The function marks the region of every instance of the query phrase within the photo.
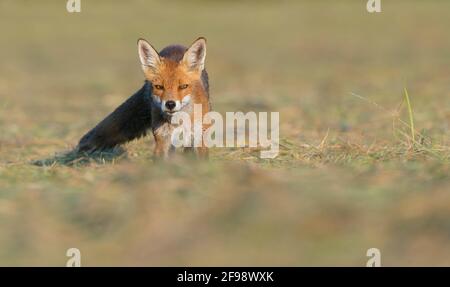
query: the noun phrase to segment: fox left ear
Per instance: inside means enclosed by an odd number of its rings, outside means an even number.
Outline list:
[[[199,71],[200,72],[204,70],[206,54],[206,39],[202,37],[200,37],[188,48],[184,55],[183,60],[186,65],[191,69],[194,69]]]
[[[160,64],[160,58],[158,52],[145,40],[141,38],[141,39],[138,40],[138,52],[143,71],[146,72],[149,68],[153,71],[157,71]]]

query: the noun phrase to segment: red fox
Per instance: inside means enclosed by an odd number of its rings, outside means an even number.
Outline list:
[[[182,111],[188,113],[193,118],[193,104],[201,104],[203,115],[211,110],[211,104],[209,98],[209,88],[208,75],[205,69],[206,47],[206,39],[201,37],[196,40],[189,48],[179,45],[172,45],[165,48],[158,53],[145,39],[138,39],[138,53],[145,79],[145,83],[143,87],[96,126],[81,138],[77,147],[78,152],[89,152],[100,151],[113,148],[119,145],[143,136],[151,129],[155,140],[154,156],[166,158],[174,149],[170,138],[175,127],[171,123],[171,117],[178,112]],[[198,157],[207,157],[208,153],[207,147],[203,145],[195,149]],[[190,147],[184,150],[192,150]]]

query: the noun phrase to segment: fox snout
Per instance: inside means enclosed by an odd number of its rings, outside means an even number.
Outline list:
[[[170,111],[174,110],[176,106],[176,102],[172,100],[170,100],[165,103],[165,108],[166,108]]]
[[[153,97],[156,103],[160,108],[163,113],[165,113],[172,114],[179,111],[188,105],[191,101],[191,95],[189,94],[184,97],[181,101],[179,100],[172,99],[168,100],[162,100],[158,97]]]
[[[154,96],[154,99],[159,106],[162,112],[172,114],[179,111],[190,103],[191,99],[191,95],[189,94],[188,94],[181,100],[182,101],[173,99],[163,100],[156,96]]]
[[[180,101],[170,100],[166,100],[168,101],[162,101],[161,106],[161,110],[166,113],[171,114],[180,111],[181,107]]]

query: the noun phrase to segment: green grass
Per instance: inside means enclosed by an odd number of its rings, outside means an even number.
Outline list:
[[[448,33],[450,4],[445,1],[384,1],[381,14],[368,14],[362,1],[286,1],[282,3],[266,1],[178,1],[169,3],[155,1],[83,1],[82,14],[65,13],[65,5],[49,1],[5,1],[0,4],[0,241],[0,265],[65,265],[67,248],[75,247],[81,249],[83,265],[365,265],[367,248],[380,248],[383,265],[449,265],[450,187],[450,101],[448,79],[450,40]],[[280,111],[280,155],[274,159],[259,159],[259,149],[212,149],[210,161],[198,161],[178,154],[167,163],[152,159],[153,140],[149,137],[128,144],[123,148],[91,157],[70,152],[82,135],[141,86],[143,82],[136,51],[136,39],[143,36],[158,49],[173,43],[190,44],[198,35],[208,38],[207,68],[210,74],[213,108],[222,113],[229,111]]]
[[[409,120],[411,132],[411,138],[413,142],[414,144],[415,142],[415,133],[414,122],[413,113],[409,96],[408,92],[406,88],[404,88],[404,95],[406,100],[408,111]]]

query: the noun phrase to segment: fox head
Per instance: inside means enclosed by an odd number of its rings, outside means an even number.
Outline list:
[[[152,85],[153,89],[152,95],[154,102],[160,106],[163,113],[171,115],[179,111],[190,103],[196,95],[196,91],[202,88],[201,74],[204,69],[206,53],[206,39],[202,38],[198,38],[189,48],[178,46],[168,46],[159,53],[144,39],[138,39],[138,51],[140,60],[145,77]]]

